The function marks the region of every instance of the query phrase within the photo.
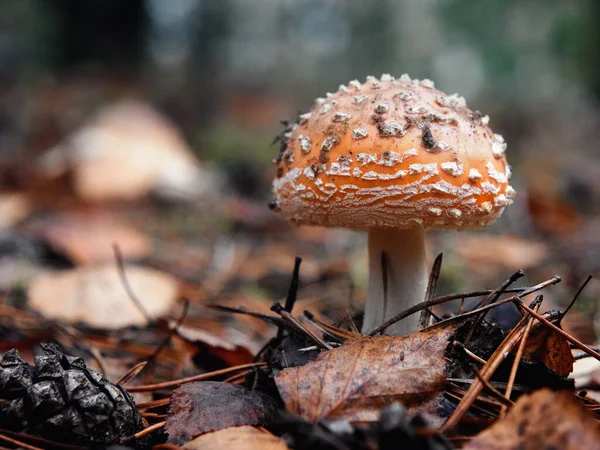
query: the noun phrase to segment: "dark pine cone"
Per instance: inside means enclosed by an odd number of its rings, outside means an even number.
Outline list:
[[[63,355],[56,344],[41,344],[44,355],[35,357],[35,366],[30,366],[20,356],[17,350],[11,349],[0,357],[0,400],[0,422],[3,428],[38,435],[55,441],[83,445],[101,446],[118,442],[124,438],[132,436],[143,427],[141,416],[137,410],[131,396],[121,387],[110,382],[94,371],[87,368],[82,358]]]

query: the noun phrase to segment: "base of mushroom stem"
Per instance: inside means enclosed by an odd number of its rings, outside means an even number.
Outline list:
[[[368,234],[369,268],[369,281],[362,332],[368,333],[386,321],[409,308],[423,301],[425,296],[428,280],[426,260],[424,228],[418,227],[405,230],[383,229],[370,230]],[[390,326],[385,333],[395,335],[404,335],[418,330],[419,314],[414,314]],[[385,254],[385,263],[382,263],[382,254]],[[386,269],[385,277],[382,270],[384,264]]]

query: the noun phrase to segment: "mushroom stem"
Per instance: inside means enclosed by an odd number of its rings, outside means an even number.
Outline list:
[[[428,281],[426,259],[424,229],[420,226],[410,229],[401,230],[395,229],[371,229],[368,233],[369,265],[369,279],[367,299],[362,330],[366,334],[390,318],[424,300]],[[417,331],[420,315],[414,314],[394,324],[388,328],[388,334],[397,335],[403,335]],[[383,265],[387,268],[385,278],[382,270]],[[385,251],[385,260],[382,264],[382,255]]]

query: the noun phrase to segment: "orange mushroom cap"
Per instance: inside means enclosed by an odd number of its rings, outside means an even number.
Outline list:
[[[364,229],[377,227],[410,228],[416,226],[446,229],[478,229],[493,223],[507,205],[511,204],[516,192],[508,183],[511,173],[505,157],[506,145],[501,135],[494,134],[488,126],[489,118],[467,108],[464,98],[457,95],[447,95],[435,88],[431,80],[410,79],[406,74],[396,80],[388,74],[378,79],[368,76],[366,83],[351,81],[347,87],[342,85],[337,92],[318,99],[309,113],[300,115],[298,123],[289,126],[281,137],[281,151],[276,161],[277,175],[273,185],[274,197],[272,206],[288,220],[301,224]]]

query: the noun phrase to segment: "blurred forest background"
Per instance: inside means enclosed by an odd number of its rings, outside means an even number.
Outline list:
[[[466,96],[469,106],[490,115],[492,130],[505,136],[518,199],[489,233],[430,233],[431,255],[445,251],[441,290],[446,292],[495,287],[520,267],[533,283],[557,272],[566,282],[550,304],[563,305],[588,273],[600,273],[600,36],[600,3],[590,0],[414,0],[328,0],[6,0],[0,13],[0,231],[0,292],[10,304],[20,304],[16,292],[41,272],[112,259],[111,241],[119,241],[127,259],[170,272],[185,281],[202,285],[187,296],[199,300],[227,295],[256,310],[251,296],[272,300],[285,294],[295,255],[304,256],[302,299],[318,304],[338,305],[341,316],[350,303],[358,312],[366,277],[364,235],[339,230],[293,229],[267,210],[275,149],[269,145],[282,126],[278,123],[310,108],[313,99],[350,80],[383,73],[433,79],[441,90]],[[125,100],[149,106],[163,115],[179,138],[168,138],[195,155],[190,185],[184,183],[189,170],[175,165],[160,185],[183,192],[149,201],[143,189],[119,196],[87,195],[73,187],[73,170],[81,161],[69,152],[71,176],[55,170],[56,158],[44,158],[66,142],[75,147],[73,134],[103,124],[97,111]],[[592,282],[573,325],[592,343],[600,282]],[[157,120],[147,109],[132,108],[121,114],[140,114],[139,137],[155,136]],[[97,228],[105,217],[128,224],[130,234],[111,235],[117,227]],[[126,253],[134,229],[148,243]],[[117,177],[121,163],[113,162],[100,178]]]

